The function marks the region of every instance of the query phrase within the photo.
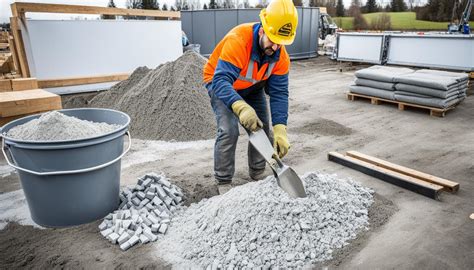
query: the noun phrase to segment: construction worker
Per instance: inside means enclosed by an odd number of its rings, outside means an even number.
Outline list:
[[[273,128],[273,139],[275,151],[281,158],[286,155],[290,146],[287,135],[288,101],[288,77],[290,62],[285,46],[293,43],[295,37],[298,20],[297,11],[291,0],[272,0],[266,8],[262,9],[259,16],[261,22],[241,24],[232,29],[217,45],[204,67],[204,81],[211,100],[211,104],[217,120],[217,135],[214,152],[214,177],[219,185],[227,185],[231,183],[235,169],[235,151],[239,133],[238,122],[249,132],[257,131],[262,128],[270,139],[270,122],[265,93],[269,94],[270,100],[271,117]],[[249,143],[248,152],[249,175],[252,179],[257,180],[263,177],[265,169],[265,160]]]

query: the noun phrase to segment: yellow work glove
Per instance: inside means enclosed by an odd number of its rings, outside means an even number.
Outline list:
[[[240,122],[244,128],[248,130],[253,132],[258,130],[258,129],[263,127],[263,124],[258,117],[254,109],[248,104],[244,101],[243,100],[239,100],[235,102],[231,106],[233,111],[238,117]]]
[[[274,126],[273,125],[274,141],[274,148],[279,157],[282,158],[287,154],[290,147],[289,141],[287,136],[286,127],[286,126],[282,124],[278,124]]]

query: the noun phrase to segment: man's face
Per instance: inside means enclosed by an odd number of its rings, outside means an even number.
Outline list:
[[[281,49],[281,45],[274,43],[270,40],[266,34],[262,31],[260,35],[260,46],[266,55],[270,56],[274,54],[280,47]]]

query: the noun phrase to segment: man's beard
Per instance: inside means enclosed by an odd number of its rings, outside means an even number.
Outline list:
[[[274,54],[275,52],[272,47],[272,46],[263,47],[263,35],[260,39],[260,45],[259,43],[261,49],[263,50],[266,55],[270,56]]]

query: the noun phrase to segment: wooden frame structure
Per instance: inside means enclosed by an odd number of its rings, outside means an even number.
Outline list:
[[[152,10],[130,9],[89,6],[75,5],[53,4],[31,3],[16,2],[11,5],[12,16],[10,20],[13,39],[13,46],[11,49],[18,72],[23,78],[27,78],[31,76],[30,70],[26,55],[23,38],[22,38],[20,25],[25,24],[26,16],[25,14],[29,12],[44,13],[88,14],[97,15],[137,16],[140,17],[150,17],[160,19],[180,19],[180,12]],[[39,87],[57,87],[106,82],[121,80],[128,78],[128,74],[118,73],[120,74],[111,74],[100,76],[65,78],[38,81]]]

